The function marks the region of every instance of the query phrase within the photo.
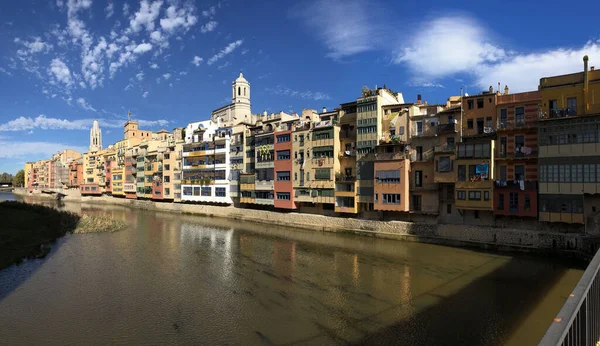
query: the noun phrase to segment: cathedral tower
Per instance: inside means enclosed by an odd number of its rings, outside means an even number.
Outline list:
[[[90,152],[94,152],[102,150],[102,133],[97,120],[94,120],[93,125],[90,131],[90,145],[89,150]]]

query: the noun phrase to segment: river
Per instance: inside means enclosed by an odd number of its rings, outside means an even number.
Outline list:
[[[345,344],[404,345],[533,345],[537,343],[583,273],[581,266],[555,259],[500,253],[490,253],[466,249],[341,234],[314,232],[213,218],[130,209],[118,206],[101,206],[66,203],[61,208],[82,213],[107,213],[128,223],[128,229],[115,233],[67,235],[59,240],[45,259],[28,261],[0,272],[0,345],[38,344],[62,345],[147,344],[326,345]],[[23,199],[4,192],[0,199]],[[55,201],[25,199],[53,205]]]

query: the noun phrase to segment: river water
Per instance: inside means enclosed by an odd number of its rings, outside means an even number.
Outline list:
[[[67,235],[59,240],[44,260],[33,260],[0,271],[0,345],[38,344],[63,345],[147,344],[324,345],[348,344],[398,345],[532,345],[537,343],[583,273],[580,266],[552,259],[482,252],[465,249],[340,234],[314,232],[220,219],[146,211],[114,206],[98,206],[66,203],[62,208],[81,213],[107,213],[128,223],[128,228],[116,233]],[[23,199],[9,194],[1,194],[0,199]],[[54,205],[51,201],[30,200],[26,200]]]

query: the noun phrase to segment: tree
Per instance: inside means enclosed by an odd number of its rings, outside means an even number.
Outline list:
[[[0,175],[0,183],[7,183],[12,182],[13,178],[13,176],[8,173],[5,172]]]
[[[21,187],[24,186],[24,170],[19,170],[15,176],[13,180],[13,186],[17,187]]]

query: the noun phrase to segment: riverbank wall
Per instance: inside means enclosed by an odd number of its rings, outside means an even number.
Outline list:
[[[358,219],[289,212],[279,212],[239,208],[232,206],[222,206],[135,200],[108,196],[92,197],[80,196],[77,190],[63,192],[65,201],[93,204],[104,204],[117,205],[148,210],[200,215],[212,217],[218,217],[318,231],[329,232],[341,232],[390,239],[396,239],[462,247],[476,247],[488,250],[505,251],[531,252],[587,259],[591,259],[600,244],[600,239],[581,233],[568,233],[512,228],[498,228],[494,227],[450,224],[438,224],[398,221],[382,221]],[[36,197],[53,199],[53,195],[38,193],[30,193],[23,189],[15,189],[14,193],[18,195],[32,195]]]

